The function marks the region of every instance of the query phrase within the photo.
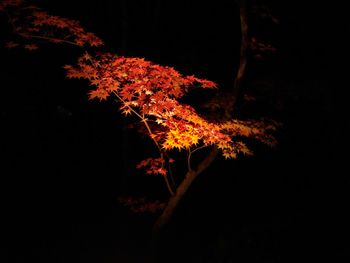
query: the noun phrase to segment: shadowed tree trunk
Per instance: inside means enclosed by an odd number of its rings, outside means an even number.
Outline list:
[[[241,35],[240,56],[239,66],[238,71],[235,78],[234,83],[233,91],[233,95],[237,98],[240,92],[240,85],[246,69],[247,61],[247,57],[246,55],[248,43],[248,28],[246,10],[246,5],[245,0],[238,0],[240,19]]]
[[[209,167],[214,160],[217,155],[218,151],[216,147],[214,147],[209,154],[198,166],[196,170],[192,170],[188,171],[184,179],[181,183],[177,189],[175,193],[170,199],[166,207],[160,217],[158,218],[153,227],[153,234],[157,235],[162,228],[167,224],[171,217],[175,209],[182,198],[196,177]]]
[[[237,101],[242,91],[241,83],[246,70],[247,63],[247,59],[248,35],[248,29],[246,9],[246,0],[237,0],[237,3],[239,7],[239,8],[241,35],[240,56],[239,65],[234,82],[232,92],[232,103],[227,110],[229,110],[231,114],[233,113],[237,103]]]

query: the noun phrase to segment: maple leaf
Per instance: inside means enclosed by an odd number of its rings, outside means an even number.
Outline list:
[[[123,109],[122,112],[125,116],[126,116],[132,113],[131,109],[128,107],[127,107]]]
[[[106,100],[109,95],[105,90],[101,89],[96,89],[98,90],[93,90],[89,92],[89,99],[91,100],[95,98],[98,98],[100,101],[105,100]]]
[[[206,80],[202,79],[204,80],[197,80],[201,85],[204,88],[217,88],[217,84],[216,83],[212,81]]]
[[[127,101],[131,101],[134,96],[133,92],[131,87],[129,86],[130,87],[125,87],[120,91],[120,95],[123,99],[123,100]]]
[[[164,122],[164,120],[157,118],[156,121],[157,124],[163,124]]]
[[[164,176],[167,174],[167,170],[164,168],[165,160],[162,158],[147,158],[139,163],[136,167],[137,169],[141,169],[141,168],[145,169],[147,174],[160,175]]]

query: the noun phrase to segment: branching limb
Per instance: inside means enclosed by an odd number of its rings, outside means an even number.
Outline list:
[[[157,147],[159,151],[161,158],[164,159],[163,153],[161,148],[158,142],[155,138],[155,136],[150,127],[147,119],[145,116],[140,114],[129,105],[126,104],[125,100],[123,100],[116,91],[113,91],[113,94],[123,103],[128,107],[128,109],[138,117],[139,117],[144,124],[151,138]],[[166,186],[171,196],[175,195],[174,194],[174,192],[169,182],[169,180],[167,174],[163,175],[164,181],[165,179]]]
[[[193,150],[190,150],[189,148],[188,153],[187,162],[188,170],[191,171],[192,171],[191,164],[191,158],[193,153],[197,151],[206,147],[208,147],[208,145],[203,145],[199,147],[198,147]]]

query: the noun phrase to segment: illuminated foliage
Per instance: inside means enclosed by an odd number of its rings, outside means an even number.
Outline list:
[[[244,141],[247,138],[252,138],[270,146],[274,146],[276,142],[270,132],[276,131],[277,123],[271,121],[255,120],[230,120],[224,122],[209,120],[197,113],[194,108],[179,101],[184,96],[194,88],[217,89],[217,84],[211,81],[193,76],[185,76],[173,68],[156,64],[141,58],[125,57],[105,52],[91,52],[90,48],[102,46],[103,42],[92,33],[88,32],[76,21],[51,15],[34,6],[27,6],[22,0],[7,0],[0,3],[0,11],[6,12],[13,32],[18,39],[7,42],[6,47],[10,49],[20,46],[28,50],[37,50],[41,41],[70,44],[82,48],[83,53],[78,59],[75,65],[65,65],[66,76],[71,79],[83,79],[89,82],[91,88],[88,94],[90,99],[95,99],[102,101],[112,98],[116,99],[119,108],[124,116],[132,115],[139,118],[147,135],[154,143],[159,151],[159,156],[155,158],[148,158],[140,162],[137,168],[146,170],[146,174],[161,175],[165,179],[169,192],[174,195],[175,186],[170,184],[168,179],[171,175],[170,166],[174,161],[170,156],[172,151],[177,150],[187,154],[189,172],[193,171],[190,160],[193,153],[208,146],[219,150],[225,159],[235,159],[239,154],[248,155],[254,154]],[[149,209],[155,211],[159,204]],[[197,174],[203,169],[198,167]]]
[[[192,150],[204,146],[216,146],[222,150],[224,158],[235,158],[238,153],[251,154],[244,142],[236,143],[233,137],[252,137],[272,146],[274,142],[273,137],[266,132],[275,129],[273,124],[266,125],[261,121],[230,121],[223,123],[210,122],[196,113],[193,107],[181,103],[177,100],[190,91],[192,87],[199,87],[212,89],[216,88],[216,84],[210,81],[197,78],[193,76],[184,76],[172,68],[158,65],[140,58],[127,58],[105,53],[93,57],[87,53],[79,58],[76,66],[66,65],[67,74],[68,78],[76,78],[88,80],[93,88],[89,93],[89,99],[105,100],[110,96],[116,96],[119,101],[119,107],[124,115],[136,115],[147,125],[150,138],[159,146],[160,151],[181,150]],[[152,121],[152,130],[148,124]]]
[[[35,6],[27,5],[23,0],[5,0],[0,3],[0,12],[2,11],[6,13],[13,31],[17,35],[26,40],[43,40],[58,44],[59,43],[68,43],[82,47],[85,46],[99,46],[103,44],[102,40],[97,37],[92,33],[86,32],[84,28],[80,26],[78,21],[51,15]],[[36,44],[25,44],[24,48],[31,50],[38,48]],[[19,43],[11,41],[5,45],[9,48],[16,47]]]

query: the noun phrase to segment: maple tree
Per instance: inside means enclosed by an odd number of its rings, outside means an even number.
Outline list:
[[[219,153],[226,159],[235,159],[239,154],[249,156],[253,153],[246,143],[244,138],[252,138],[272,147],[277,143],[271,132],[275,131],[278,124],[270,120],[243,120],[231,119],[223,121],[217,120],[209,120],[196,112],[195,108],[178,101],[195,87],[206,89],[218,89],[217,84],[211,81],[193,76],[185,76],[173,68],[156,64],[141,58],[119,56],[108,52],[96,51],[92,49],[103,45],[103,41],[92,33],[87,31],[76,21],[65,18],[50,15],[37,7],[29,5],[20,0],[7,0],[0,3],[0,11],[6,13],[13,32],[17,38],[6,43],[7,48],[15,48],[22,47],[30,51],[36,50],[43,40],[57,44],[70,44],[82,48],[82,54],[74,65],[65,65],[66,76],[71,79],[85,79],[91,87],[89,94],[89,99],[106,100],[112,97],[117,101],[119,108],[123,115],[127,116],[131,115],[137,117],[144,126],[144,131],[153,142],[158,151],[158,156],[141,161],[137,166],[138,169],[144,169],[146,173],[161,176],[164,180],[170,196],[167,205],[160,205],[162,212],[153,228],[157,233],[168,221],[177,205],[195,178],[205,170]],[[176,186],[173,182],[170,166],[175,160],[171,156],[173,151],[180,151],[187,155],[187,173],[180,184]],[[208,156],[201,161],[197,167],[193,167],[191,158],[194,153],[204,148],[213,148]],[[243,67],[239,72],[236,80],[237,84],[245,71]],[[149,206],[152,211],[156,211],[157,203]],[[135,203],[129,200],[127,204]]]

